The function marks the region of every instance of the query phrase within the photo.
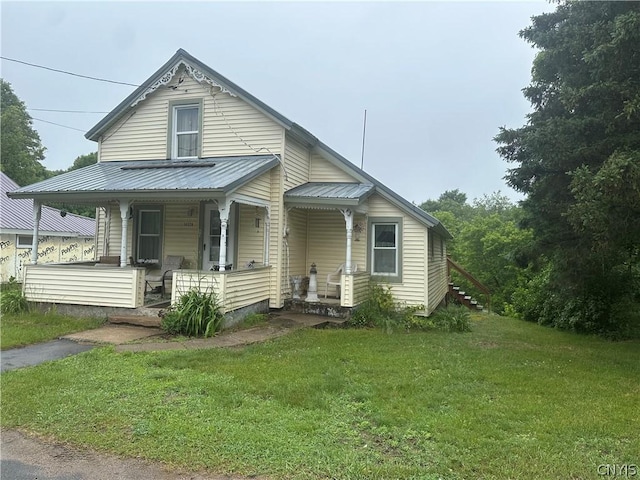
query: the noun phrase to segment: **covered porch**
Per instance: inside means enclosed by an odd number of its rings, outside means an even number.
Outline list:
[[[269,245],[270,241],[270,204],[269,171],[280,162],[276,156],[266,156],[202,159],[196,162],[150,161],[98,163],[21,189],[16,195],[34,199],[34,229],[31,264],[25,267],[23,289],[28,301],[112,307],[137,308],[143,306],[150,278],[162,271],[167,258],[180,258],[180,264],[166,273],[166,298],[175,301],[184,291],[186,285],[207,288],[218,296],[226,312],[270,299]],[[89,262],[66,264],[38,265],[37,257],[40,205],[48,201],[97,206],[97,257],[117,259],[117,263]],[[250,290],[251,295],[238,295],[241,289]]]

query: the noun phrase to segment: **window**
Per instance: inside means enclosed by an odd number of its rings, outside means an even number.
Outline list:
[[[170,148],[168,153],[172,159],[179,159],[196,158],[200,155],[201,133],[202,128],[201,119],[201,103],[191,103],[187,104],[175,104],[171,106],[170,130],[171,136],[169,140]]]
[[[32,248],[33,239],[33,235],[18,235],[17,238],[17,248]]]
[[[159,263],[161,256],[162,209],[158,207],[140,207],[137,212],[136,244],[137,262],[147,261]]]
[[[373,251],[373,274],[378,275],[393,275],[397,274],[397,224],[373,224],[373,236],[374,240]]]
[[[370,271],[373,276],[380,276],[391,282],[401,282],[402,268],[402,218],[370,218],[370,239],[369,243],[370,265]]]

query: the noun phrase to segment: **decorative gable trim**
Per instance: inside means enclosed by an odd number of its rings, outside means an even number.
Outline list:
[[[180,60],[168,71],[164,74],[131,103],[129,107],[135,107],[137,104],[146,99],[147,96],[161,87],[166,86],[170,83],[182,65],[185,69],[185,70],[193,79],[199,83],[206,83],[214,87],[219,88],[221,93],[226,93],[233,97],[237,97],[237,95],[202,72],[183,60]]]

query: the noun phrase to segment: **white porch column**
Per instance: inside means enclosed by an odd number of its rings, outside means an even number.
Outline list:
[[[352,264],[351,260],[352,256],[352,245],[353,223],[353,213],[351,209],[341,209],[346,223],[346,235],[347,239],[346,248],[345,274],[352,274]]]
[[[127,263],[128,224],[130,201],[127,199],[120,199],[119,201],[121,220],[122,224],[121,233],[120,267],[125,267]]]
[[[219,205],[219,209],[221,226],[220,242],[219,265],[219,271],[225,271],[226,260],[227,240],[227,230],[229,217],[230,213],[231,201],[226,201]]]
[[[265,208],[264,228],[265,232],[264,255],[264,260],[263,262],[265,266],[269,265],[269,254],[270,232],[270,209],[267,205]]]
[[[33,204],[33,236],[32,241],[31,264],[37,264],[38,255],[39,233],[39,226],[41,218],[41,205],[40,201],[34,199]]]

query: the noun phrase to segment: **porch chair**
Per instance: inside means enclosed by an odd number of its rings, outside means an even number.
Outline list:
[[[345,267],[344,263],[339,266],[337,270],[327,275],[327,279],[325,287],[325,298],[327,298],[328,290],[330,285],[337,287],[337,297],[340,298],[341,294],[339,290],[341,283],[341,277],[343,273]],[[352,266],[352,273],[357,272],[357,264],[353,263]]]
[[[158,283],[161,282],[161,293],[163,299],[165,297],[167,280],[168,279],[170,284],[173,271],[181,268],[184,258],[183,256],[172,256],[170,255],[165,257],[163,264],[159,270],[153,271],[151,275],[147,273],[145,280],[148,287],[151,288],[150,282]]]

